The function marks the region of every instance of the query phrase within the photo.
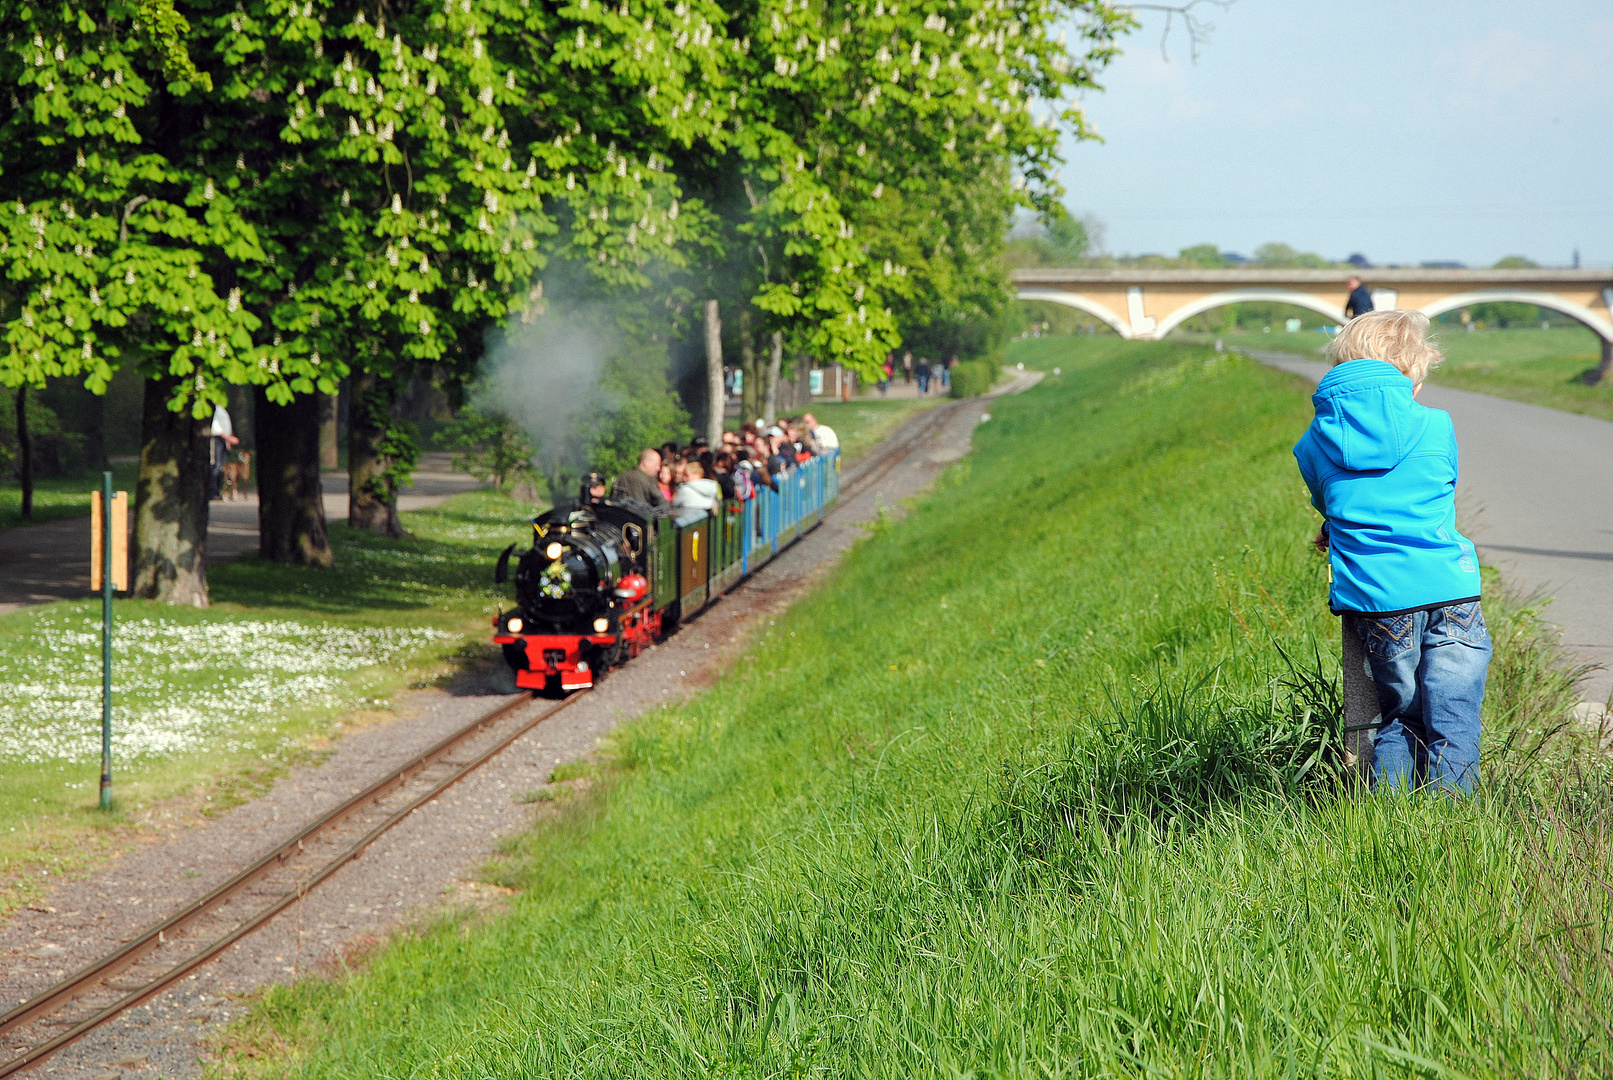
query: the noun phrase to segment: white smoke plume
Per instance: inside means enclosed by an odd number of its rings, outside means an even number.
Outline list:
[[[597,426],[612,409],[607,395],[601,390],[601,379],[612,348],[612,335],[585,312],[551,310],[527,323],[514,320],[490,336],[481,379],[472,395],[472,405],[484,412],[503,412],[516,422],[531,440],[536,451],[534,466],[549,483],[551,500],[571,498],[584,471]]]

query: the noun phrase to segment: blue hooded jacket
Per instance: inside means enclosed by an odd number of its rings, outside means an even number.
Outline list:
[[[1396,614],[1477,600],[1481,591],[1478,560],[1472,543],[1456,531],[1454,498],[1458,471],[1457,448],[1450,415],[1415,402],[1412,381],[1387,361],[1357,358],[1333,368],[1321,381],[1312,399],[1317,416],[1293,450],[1315,507],[1327,517],[1332,575],[1330,606],[1335,613]]]

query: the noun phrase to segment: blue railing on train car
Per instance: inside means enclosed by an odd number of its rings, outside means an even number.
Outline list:
[[[763,487],[745,504],[742,554],[743,572],[748,573],[757,553],[777,554],[780,535],[809,517],[820,516],[824,506],[838,494],[838,451],[831,451],[796,467],[780,480],[778,493]]]

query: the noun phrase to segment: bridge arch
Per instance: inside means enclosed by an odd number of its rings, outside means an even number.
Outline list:
[[[1555,311],[1574,319],[1593,331],[1606,343],[1613,342],[1613,319],[1597,314],[1594,310],[1549,292],[1515,289],[1487,289],[1454,294],[1429,303],[1420,310],[1431,319],[1451,311],[1478,304],[1501,302],[1512,302],[1531,305]]]
[[[1130,326],[1108,309],[1076,293],[1060,289],[1019,288],[1016,298],[1023,301],[1044,301],[1071,307],[1086,312],[1108,325],[1123,338],[1133,338]]]
[[[1342,306],[1328,302],[1308,293],[1277,288],[1249,288],[1218,292],[1187,303],[1160,321],[1153,336],[1161,339],[1187,319],[1212,309],[1242,302],[1266,302],[1287,304],[1316,312],[1341,324],[1346,321]]]

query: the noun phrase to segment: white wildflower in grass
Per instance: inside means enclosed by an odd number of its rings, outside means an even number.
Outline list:
[[[286,620],[213,621],[192,623],[145,617],[115,625],[113,755],[123,763],[144,759],[171,759],[193,752],[222,749],[281,719],[288,711],[345,705],[356,674],[367,669],[412,662],[420,652],[458,637],[440,630],[418,627],[351,627]],[[0,761],[39,763],[54,760],[88,761],[98,756],[100,715],[100,637],[98,619],[89,614],[63,612],[37,618],[27,632],[0,643]]]

